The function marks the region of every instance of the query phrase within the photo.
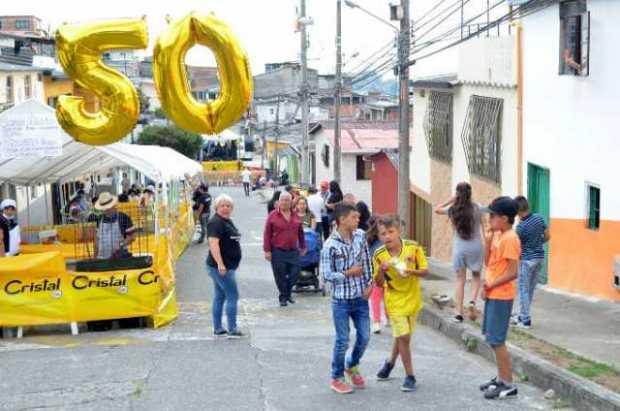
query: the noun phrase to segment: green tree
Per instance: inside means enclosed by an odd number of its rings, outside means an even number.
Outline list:
[[[197,134],[187,132],[174,125],[164,126],[153,125],[145,127],[140,134],[138,138],[137,144],[144,145],[155,145],[169,147],[179,152],[192,159],[196,159],[203,145],[203,140],[201,136]]]
[[[163,119],[167,119],[167,116],[165,112],[162,108],[158,108],[154,110],[154,114],[156,118]]]

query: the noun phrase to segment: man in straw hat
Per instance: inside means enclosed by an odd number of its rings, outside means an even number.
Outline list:
[[[121,258],[129,256],[128,247],[135,239],[137,228],[133,226],[133,223],[130,217],[124,213],[117,210],[118,198],[108,192],[102,192],[95,205],[95,209],[103,213],[97,220],[96,245],[96,255],[98,259]]]

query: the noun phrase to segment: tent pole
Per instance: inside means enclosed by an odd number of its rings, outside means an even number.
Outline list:
[[[27,217],[28,227],[32,226],[31,225],[31,221],[30,202],[30,186],[26,186],[27,205]]]
[[[48,184],[44,184],[44,196],[46,215],[46,219],[47,225],[50,225],[50,216],[48,198]]]

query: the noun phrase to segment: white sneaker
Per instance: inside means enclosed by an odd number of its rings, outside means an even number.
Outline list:
[[[380,334],[381,332],[381,323],[379,322],[373,322],[372,328],[372,332],[375,334]]]
[[[531,329],[531,321],[529,324],[521,321],[519,321],[515,326],[515,328],[527,330]]]

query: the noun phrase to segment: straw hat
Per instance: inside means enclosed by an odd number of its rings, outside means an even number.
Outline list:
[[[103,192],[99,197],[95,205],[95,209],[101,211],[105,211],[115,207],[118,203],[118,197],[113,195],[108,192]]]

